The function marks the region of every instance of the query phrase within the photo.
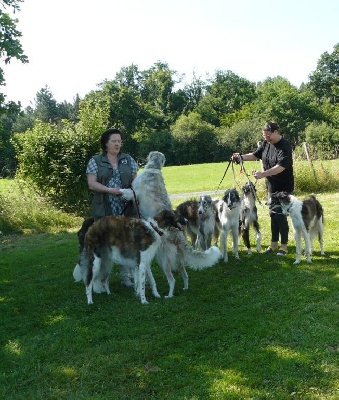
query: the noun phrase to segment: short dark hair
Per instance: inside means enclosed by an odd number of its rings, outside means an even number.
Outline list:
[[[263,129],[264,131],[268,131],[273,132],[276,130],[279,131],[279,126],[276,122],[268,121],[267,121],[264,126]]]
[[[108,142],[112,134],[119,134],[122,140],[122,135],[120,131],[119,130],[115,128],[112,128],[107,130],[101,135],[101,137],[100,141],[101,145],[102,153],[106,155],[107,151],[106,145]]]

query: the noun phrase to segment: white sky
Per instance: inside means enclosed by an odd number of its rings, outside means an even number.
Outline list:
[[[33,104],[37,92],[47,84],[58,102],[67,101],[72,102],[77,92],[81,98],[105,79],[112,80],[121,68],[135,64],[142,70],[150,68],[157,61],[166,62],[172,70],[185,75],[187,82],[191,82],[193,72],[204,80],[208,72],[211,76],[218,69],[232,71],[242,77],[254,82],[262,81],[268,77],[283,76],[296,86],[308,80],[308,75],[315,70],[320,56],[326,51],[331,53],[335,44],[339,42],[339,0],[90,0],[25,0],[16,16],[19,20],[18,27],[22,34],[21,42],[25,53],[31,61],[27,65],[14,60],[4,68],[6,84],[2,91],[7,95],[6,100],[20,101],[23,107]]]

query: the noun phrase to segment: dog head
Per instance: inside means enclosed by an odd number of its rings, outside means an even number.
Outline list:
[[[156,169],[162,170],[160,169],[164,166],[166,159],[164,154],[160,152],[156,151],[152,151],[148,154],[147,161],[147,162],[145,166],[145,169],[151,169],[149,168]]]
[[[213,205],[212,198],[208,195],[204,195],[206,196],[201,196],[198,203],[198,214],[199,218],[203,220],[206,218],[206,214],[208,210],[212,208],[213,210]]]
[[[255,185],[251,182],[249,181],[248,180],[242,188],[243,195],[244,194],[246,195],[252,193],[254,194],[256,191]]]
[[[291,200],[290,196],[288,192],[280,191],[282,192],[276,192],[272,194],[271,195],[270,199],[265,203],[269,206],[270,212],[281,212],[281,210],[283,214],[287,215],[291,204]]]
[[[230,210],[236,207],[239,203],[240,202],[240,198],[238,193],[236,189],[227,189],[224,194],[223,198],[222,198],[225,203]]]
[[[186,225],[188,221],[184,218],[180,216],[175,212],[171,210],[164,210],[157,214],[154,218],[160,228],[165,229],[172,227],[176,228],[182,231]]]

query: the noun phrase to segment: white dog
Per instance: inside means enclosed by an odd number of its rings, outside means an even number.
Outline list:
[[[217,221],[216,225],[220,233],[221,247],[224,261],[228,263],[227,242],[227,237],[229,232],[231,231],[233,244],[233,252],[236,259],[239,259],[238,249],[239,241],[239,229],[240,207],[240,198],[238,193],[236,189],[229,189],[225,191],[223,198],[216,201],[217,213]]]
[[[204,252],[192,251],[187,244],[186,238],[183,232],[173,227],[169,229],[169,234],[162,237],[161,244],[157,253],[157,259],[167,278],[169,286],[169,294],[165,297],[172,297],[175,285],[175,280],[172,271],[178,269],[180,270],[184,283],[184,290],[188,289],[188,276],[184,265],[187,265],[191,268],[197,270],[210,267],[216,264],[221,257],[220,250],[216,247],[212,247]],[[139,172],[132,184],[132,190],[134,190],[138,203],[141,218],[146,218],[153,217],[164,210],[172,210],[171,202],[167,192],[161,170],[165,163],[165,157],[163,153],[156,151],[151,151],[148,156],[146,165],[143,171]],[[124,197],[129,200],[133,199],[133,192],[129,189],[122,189],[121,191]]]
[[[323,222],[324,224],[323,208],[319,201],[312,195],[302,201],[298,200],[295,196],[291,195],[286,192],[273,193],[269,202],[273,206],[276,204],[280,206],[284,215],[288,215],[291,217],[295,240],[296,242],[296,259],[294,264],[299,264],[301,260],[301,236],[303,236],[305,243],[305,255],[308,263],[312,262],[311,257],[313,250],[313,242],[315,237],[317,236],[320,244],[321,255],[324,255],[323,238]]]

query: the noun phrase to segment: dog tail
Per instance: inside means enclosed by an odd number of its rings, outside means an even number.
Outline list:
[[[218,247],[214,246],[205,251],[199,251],[195,250],[187,249],[185,254],[188,267],[194,270],[200,270],[214,266],[222,257],[222,254]]]
[[[73,278],[74,278],[76,282],[85,281],[85,269],[78,263],[75,267],[73,273]],[[106,290],[101,280],[97,278],[93,282],[93,291],[96,293],[101,293],[106,291]]]
[[[73,273],[73,278],[74,278],[76,282],[81,282],[79,281],[83,280],[83,272],[79,263],[75,266]]]

